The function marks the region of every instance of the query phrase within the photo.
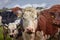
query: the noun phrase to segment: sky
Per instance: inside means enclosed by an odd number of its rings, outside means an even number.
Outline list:
[[[0,8],[6,7],[10,8],[14,6],[14,5],[18,5],[22,6],[28,4],[46,4],[46,8],[47,7],[57,4],[60,4],[60,0],[0,0]]]

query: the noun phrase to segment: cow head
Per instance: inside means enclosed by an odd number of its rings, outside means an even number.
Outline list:
[[[8,32],[10,36],[11,37],[15,37],[16,35],[17,33],[18,35],[18,31],[16,25],[17,24],[11,23],[9,23],[8,28]]]
[[[60,26],[60,12],[50,12],[51,16],[53,19],[53,24],[57,26]]]
[[[22,11],[21,10],[17,10],[17,16],[20,17],[21,17],[22,13]]]
[[[18,16],[16,17],[21,17],[22,13],[22,8],[16,7],[14,8],[12,8],[12,11]]]
[[[20,25],[19,27],[17,27],[19,26],[14,23],[9,23],[8,28],[8,33],[11,38],[16,38],[19,32]]]
[[[35,9],[31,7],[28,7],[24,9],[23,12],[24,13],[23,16],[23,26],[25,30],[25,32],[29,33],[30,34],[35,32],[37,25],[37,13],[36,9]]]
[[[21,18],[17,18],[14,22],[7,24],[9,25],[5,24],[4,27],[4,28],[8,30],[8,34],[9,34],[11,38],[16,38],[21,31],[20,27],[21,25],[20,26],[21,22]]]

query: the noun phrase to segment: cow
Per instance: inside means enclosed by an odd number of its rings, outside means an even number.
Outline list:
[[[3,34],[4,40],[6,40],[7,34],[12,38],[12,40],[18,39],[16,40],[20,39],[18,38],[21,37],[22,33],[21,32],[21,28],[19,27],[23,24],[21,24],[22,22],[21,17],[22,19],[22,11],[21,10],[17,10],[17,12],[16,13],[12,11],[5,11],[1,13],[2,18],[2,22],[3,26],[2,24],[3,28]],[[18,14],[20,15],[17,15]],[[16,37],[16,35],[17,35],[17,36]],[[22,39],[21,38],[21,40],[22,40]]]
[[[21,13],[22,9],[23,8],[16,7],[11,9],[13,12],[14,13],[18,16],[16,17],[20,17],[22,12]]]
[[[57,25],[60,25],[60,5],[56,5],[51,7],[49,12],[52,12],[52,14],[54,14],[53,16],[56,16],[55,20],[54,21],[53,23],[57,24]],[[59,28],[60,26],[58,26]],[[54,14],[55,13],[55,14]]]
[[[24,27],[23,38],[25,40],[34,40],[35,32],[37,25],[37,12],[35,8],[31,7],[28,7],[24,9],[23,12],[23,18],[22,16],[23,20],[23,29]]]
[[[9,25],[7,24],[14,22],[17,18],[17,16],[11,11],[3,11],[3,13],[2,11],[0,15],[2,18],[2,22],[1,20],[3,29],[3,34],[4,40],[7,40],[5,38],[8,32],[7,26],[5,25]]]
[[[39,16],[38,17],[38,25],[36,31],[36,32],[41,32],[39,33],[40,35],[40,39],[38,40],[45,40],[50,39],[51,40],[54,36],[56,39],[54,40],[59,40],[59,39],[55,37],[59,34],[60,30],[60,27],[59,29],[60,25],[60,15],[59,17],[60,13],[60,6],[58,5],[59,6],[56,5],[48,9],[46,9],[40,12]],[[37,33],[35,34],[39,35]]]
[[[23,38],[25,40],[34,40],[35,35],[35,31],[37,27],[37,12],[35,8],[31,7],[28,7],[24,9],[23,12],[23,29],[24,27]]]

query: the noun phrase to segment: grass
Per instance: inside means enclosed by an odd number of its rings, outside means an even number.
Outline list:
[[[4,28],[0,27],[0,40],[3,40],[3,29]],[[7,40],[12,40],[8,37],[7,35]]]
[[[3,40],[3,29],[4,28],[0,27],[0,40]],[[7,37],[7,40],[11,40],[11,37],[10,39],[8,35]],[[58,40],[56,39],[51,39],[54,40]],[[39,35],[39,34],[38,33],[38,35]],[[37,40],[38,40],[38,39],[37,38]]]

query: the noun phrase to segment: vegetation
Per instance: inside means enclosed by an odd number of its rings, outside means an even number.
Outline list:
[[[3,29],[4,28],[0,27],[0,40],[3,40]],[[12,40],[8,37],[7,35],[7,40]]]

